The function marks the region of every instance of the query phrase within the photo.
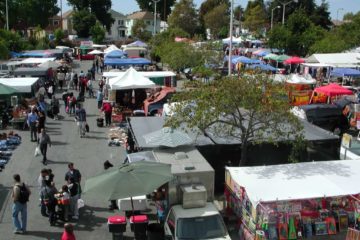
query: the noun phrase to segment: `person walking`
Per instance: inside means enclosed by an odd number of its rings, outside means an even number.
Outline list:
[[[76,240],[76,238],[74,234],[73,227],[73,225],[69,223],[65,223],[64,226],[64,231],[62,235],[61,240]]]
[[[45,125],[46,119],[45,113],[43,111],[39,110],[38,115],[37,131],[38,135],[41,133],[41,129],[45,129]]]
[[[54,121],[55,120],[58,120],[58,116],[60,109],[59,104],[60,106],[59,101],[54,94],[52,97],[51,103],[51,107]]]
[[[75,113],[75,119],[77,120],[77,124],[79,129],[80,138],[85,137],[86,127],[86,113],[85,109],[80,105],[82,104],[78,104],[78,108]]]
[[[42,130],[41,128],[41,133],[39,137],[39,144],[40,150],[43,156],[43,161],[42,161],[44,165],[47,165],[47,160],[46,153],[47,155],[47,150],[48,144],[50,148],[51,146],[51,140],[48,134],[46,133],[44,127]]]
[[[38,187],[40,199],[40,203],[41,211],[42,216],[47,217],[48,217],[46,206],[44,202],[41,198],[41,191],[45,186],[45,182],[50,180],[49,178],[49,174],[48,169],[45,169],[45,168],[41,170],[40,177],[39,175],[37,182],[38,180]]]
[[[97,92],[97,97],[98,109],[101,109],[102,108],[103,100],[103,94],[101,90],[99,88]]]
[[[35,111],[35,110],[34,106],[31,110],[31,113],[28,114],[27,119],[27,123],[30,129],[31,135],[31,140],[32,142],[37,141],[37,130],[36,126],[38,121],[38,116]]]
[[[75,110],[76,102],[77,102],[76,98],[72,92],[70,92],[69,96],[67,98],[68,110],[69,108],[68,112],[71,116],[71,114],[75,114]]]
[[[103,104],[102,111],[104,112],[105,116],[105,120],[106,126],[110,126],[111,125],[112,109],[111,103],[107,102]]]
[[[12,196],[13,201],[12,212],[12,216],[13,224],[15,228],[14,233],[17,234],[22,234],[26,233],[27,227],[27,203],[29,199],[31,192],[28,186],[25,185],[25,183],[21,183],[20,174],[16,174],[12,176],[15,182],[15,183],[13,187]],[[20,212],[21,216],[21,224],[18,217],[18,216]]]

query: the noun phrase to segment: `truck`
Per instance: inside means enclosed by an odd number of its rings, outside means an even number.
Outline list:
[[[169,240],[194,239],[230,239],[229,235],[221,214],[213,202],[214,198],[215,171],[197,149],[192,146],[184,146],[175,148],[154,149],[153,151],[148,151],[129,154],[126,161],[131,162],[139,161],[143,160],[171,164],[171,171],[175,178],[165,186],[165,197],[164,226],[165,239]]]

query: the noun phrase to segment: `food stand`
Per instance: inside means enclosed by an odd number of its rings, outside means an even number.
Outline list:
[[[350,227],[356,227],[360,220],[360,189],[358,184],[360,177],[358,173],[360,169],[360,161],[356,160],[310,162],[302,163],[256,167],[226,167],[226,182],[225,193],[227,214],[236,216],[238,224],[240,240],[267,239],[271,240],[280,239],[305,239],[313,236],[332,235],[345,231]]]
[[[346,95],[353,95],[352,91],[332,82],[331,84],[324,86],[316,88],[315,89],[312,96],[310,100],[310,103],[331,103],[335,100],[336,100],[340,97]]]
[[[288,91],[289,97],[290,102],[292,106],[296,106],[309,104],[313,91],[313,89],[316,83],[316,80],[306,75],[303,76],[295,74],[292,74],[285,82],[285,86]]]

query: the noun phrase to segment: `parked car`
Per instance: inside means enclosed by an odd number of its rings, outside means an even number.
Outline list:
[[[343,113],[344,106],[333,104],[308,104],[310,105],[305,105],[294,107],[291,112],[300,118],[306,120],[311,123],[336,134],[341,134],[348,130],[350,126],[347,117]]]

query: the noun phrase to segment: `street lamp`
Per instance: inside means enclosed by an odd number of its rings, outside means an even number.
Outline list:
[[[280,2],[283,6],[283,12],[282,21],[282,25],[284,25],[285,21],[285,12],[286,6],[293,2],[297,3],[299,1],[297,0],[292,0],[288,2],[285,3],[278,0],[278,2]]]
[[[6,0],[6,26],[7,30],[9,30],[9,26],[8,11],[8,0]]]
[[[232,56],[232,47],[233,31],[233,8],[234,2],[235,1],[231,0],[231,4],[230,23],[230,32],[229,30],[230,36],[229,50],[228,61],[228,76],[231,76],[232,64],[232,60],[231,62]]]
[[[273,18],[274,10],[277,9],[281,8],[281,6],[276,6],[276,7],[272,9],[271,14],[271,31],[273,27]]]
[[[156,33],[156,26],[157,22],[156,24],[157,20],[157,16],[156,18],[157,10],[157,3],[161,0],[152,0],[154,3],[155,4],[154,9],[154,26],[153,35],[157,34]]]
[[[341,8],[337,9],[337,16],[336,20],[339,21],[339,16],[338,18],[339,12],[339,11],[343,11],[344,9],[345,8]]]

